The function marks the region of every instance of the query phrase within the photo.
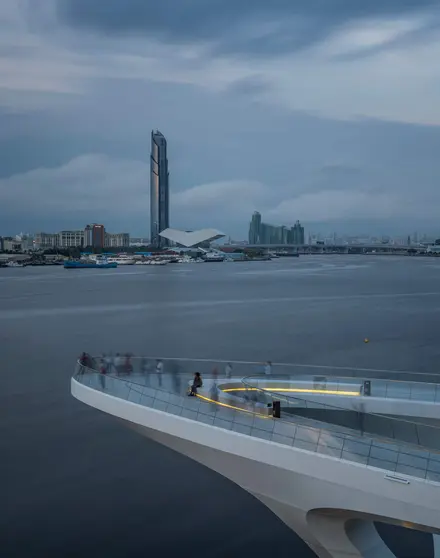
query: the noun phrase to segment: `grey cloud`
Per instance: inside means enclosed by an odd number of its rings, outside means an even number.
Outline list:
[[[295,51],[321,40],[338,27],[371,17],[398,16],[415,13],[438,6],[438,0],[370,0],[366,2],[354,0],[265,0],[164,0],[158,2],[154,0],[105,0],[57,0],[57,13],[60,21],[75,27],[96,30],[106,34],[138,34],[177,44],[188,42],[206,42],[212,44],[214,53],[248,53],[262,55]],[[253,25],[256,33],[252,37]]]
[[[250,213],[257,208],[273,222],[290,223],[298,217],[314,230],[325,227],[316,223],[325,209],[332,228],[338,231],[347,230],[339,209],[348,196],[351,204],[344,214],[358,207],[359,226],[351,225],[355,232],[376,230],[382,232],[400,227],[416,230],[420,223],[423,231],[439,221],[427,215],[425,207],[432,211],[439,205],[440,166],[437,155],[440,150],[440,127],[402,125],[375,121],[347,122],[318,118],[249,102],[247,96],[217,95],[205,90],[185,85],[127,82],[123,80],[97,80],[84,96],[74,97],[65,109],[22,114],[0,114],[0,151],[4,154],[0,166],[0,234],[79,227],[89,221],[103,221],[110,230],[129,230],[136,235],[146,234],[148,227],[148,190],[149,132],[154,126],[163,130],[168,140],[173,201],[171,211],[173,226],[187,228],[214,226],[237,238],[245,238]],[[395,202],[396,218],[371,221],[381,203],[376,196],[385,191]],[[206,201],[204,208],[192,208],[190,194],[178,195],[202,184],[203,190],[192,190],[198,202]],[[280,206],[285,199],[291,201],[271,217],[270,210]],[[370,220],[370,227],[362,223],[360,212]],[[415,197],[419,200],[408,213],[408,205]],[[260,194],[254,183],[260,183],[265,190]],[[216,198],[208,210],[209,196]],[[370,204],[365,206],[365,195],[370,196]]]
[[[263,77],[258,75],[247,78],[244,78],[240,80],[235,81],[228,89],[228,93],[234,94],[247,95],[251,96],[260,94],[270,90],[269,84],[265,81]]]
[[[331,57],[332,60],[342,62],[348,62],[370,57],[379,54],[384,51],[388,51],[393,49],[397,49],[411,45],[411,46],[422,43],[426,43],[438,36],[440,29],[440,9],[431,14],[429,21],[417,28],[402,34],[381,44],[356,49],[348,53],[340,54]]]

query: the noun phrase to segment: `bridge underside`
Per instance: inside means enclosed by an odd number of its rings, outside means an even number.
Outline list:
[[[281,485],[286,484],[285,474],[260,462],[252,461],[234,454],[221,451],[136,424],[124,422],[139,433],[188,457],[226,477],[250,493],[268,508],[307,543],[319,558],[397,558],[387,546],[376,529],[375,522],[389,523],[404,526],[404,522],[400,519],[371,514],[364,514],[351,510],[328,508],[311,508],[295,505],[297,500],[285,501],[272,497],[272,488],[274,483]],[[304,477],[294,473],[289,473],[290,485],[304,482]],[[435,557],[440,558],[440,537],[434,536]],[[429,527],[411,524],[411,528],[432,531]]]

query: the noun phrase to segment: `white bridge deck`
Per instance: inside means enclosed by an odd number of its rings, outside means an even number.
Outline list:
[[[382,520],[440,533],[440,430],[435,422],[440,416],[440,390],[436,384],[372,379],[367,396],[363,378],[299,375],[238,377],[226,378],[214,366],[214,375],[204,374],[204,384],[196,397],[188,397],[187,390],[194,371],[204,369],[194,361],[179,367],[176,362],[163,360],[164,373],[155,374],[155,362],[142,359],[134,362],[136,370],[127,375],[112,371],[104,375],[89,367],[79,366],[72,380],[72,394],[82,401],[126,420],[143,434],[173,448],[223,474],[256,496],[305,539],[320,557],[387,557],[392,555],[377,534],[371,520]],[[270,446],[271,469],[278,469],[277,484],[283,476],[281,470],[292,469],[289,483],[313,479],[324,486],[321,504],[318,495],[308,495],[276,496],[274,486],[268,486],[256,464],[267,462]],[[323,420],[325,413],[355,411],[361,418],[361,428],[346,427]],[[281,418],[273,418],[267,404],[274,400],[281,400]],[[378,506],[353,501],[362,493],[366,500],[377,489]],[[293,414],[298,408],[320,412],[319,419]],[[246,459],[248,470],[244,472],[242,462],[230,465],[231,454]],[[344,497],[336,496],[331,488],[335,483],[345,487]],[[378,424],[388,435],[379,435],[367,429]],[[283,467],[284,454],[281,446],[294,452]],[[244,454],[245,438],[258,441]],[[367,539],[374,542],[374,555],[366,552]],[[328,529],[331,523],[335,542],[328,541]],[[313,455],[324,459],[321,471],[321,461],[309,461]],[[248,478],[254,468],[257,481]],[[324,518],[332,509],[331,520]],[[327,497],[333,492],[334,503]],[[354,483],[350,494],[350,482]]]

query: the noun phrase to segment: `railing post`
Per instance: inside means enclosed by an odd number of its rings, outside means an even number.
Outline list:
[[[275,400],[273,401],[272,410],[272,414],[273,418],[281,418],[281,412],[280,401]]]
[[[365,380],[363,383],[363,395],[366,396],[371,396],[371,381],[369,380]]]

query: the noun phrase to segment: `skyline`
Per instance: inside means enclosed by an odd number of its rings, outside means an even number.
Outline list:
[[[433,1],[387,0],[369,2],[361,8],[348,1],[322,3],[318,0],[264,3],[243,1],[238,8],[228,1],[200,10],[195,0],[183,0],[176,12],[166,0],[160,4],[127,0],[122,11],[119,0],[107,0],[105,13],[94,0],[3,1],[0,6],[0,171],[0,223],[3,235],[20,231],[74,229],[77,222],[104,222],[111,230],[128,230],[137,237],[148,233],[150,162],[148,158],[149,129],[161,129],[167,137],[172,181],[170,199],[173,226],[181,229],[215,227],[236,238],[246,238],[249,216],[255,210],[263,212],[268,222],[292,224],[298,218],[308,231],[348,234],[405,235],[417,229],[439,236],[438,211],[440,204],[440,108],[438,101],[440,38],[440,13]]]

